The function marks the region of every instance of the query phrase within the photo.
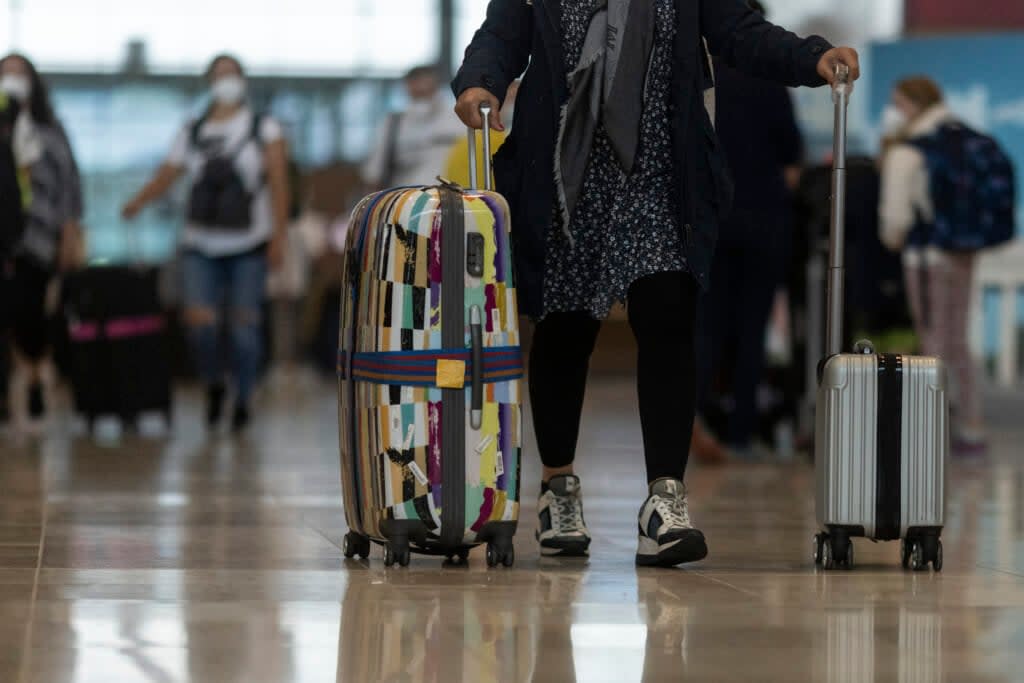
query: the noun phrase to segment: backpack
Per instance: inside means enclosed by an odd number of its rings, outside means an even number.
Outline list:
[[[223,154],[209,158],[205,162],[196,181],[191,188],[188,206],[188,218],[190,222],[201,227],[246,230],[252,225],[252,205],[255,192],[248,189],[235,164],[237,158],[250,142],[258,140],[263,117],[254,113],[250,131],[242,143],[230,154]],[[191,127],[190,142],[193,149],[199,149],[199,133],[208,118],[204,116]]]
[[[24,199],[17,166],[14,158],[13,145],[13,128],[19,112],[17,103],[0,92],[0,261],[10,258],[18,245],[25,227]]]
[[[935,134],[909,141],[924,154],[930,178],[930,192],[935,210],[934,223],[926,227],[927,243],[948,251],[974,251],[1004,244],[1015,237],[1015,176],[1012,162],[995,140],[960,123],[943,125]]]

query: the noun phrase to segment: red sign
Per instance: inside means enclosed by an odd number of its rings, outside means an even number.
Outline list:
[[[1002,30],[1024,28],[1024,0],[922,0],[906,0],[906,28],[907,32],[938,31]]]

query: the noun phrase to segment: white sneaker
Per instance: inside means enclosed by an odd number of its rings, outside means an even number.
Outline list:
[[[539,527],[536,535],[539,540],[542,556],[584,556],[588,555],[591,538],[583,517],[583,509],[579,478],[574,475],[560,475],[551,478],[548,484],[548,490],[541,495],[538,502]]]
[[[639,515],[639,538],[636,565],[670,567],[687,562],[699,561],[707,556],[707,548],[703,533],[693,527],[689,516],[686,489],[682,481],[671,478],[661,478],[650,484],[650,495],[641,508]]]

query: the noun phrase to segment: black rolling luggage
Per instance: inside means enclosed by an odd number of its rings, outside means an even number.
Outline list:
[[[68,276],[64,281],[62,307],[68,344],[68,367],[76,411],[86,417],[91,427],[97,416],[110,415],[119,417],[128,425],[132,425],[145,412],[161,412],[169,421],[172,409],[170,368],[165,330],[167,324],[158,293],[158,272],[151,267],[89,267]]]

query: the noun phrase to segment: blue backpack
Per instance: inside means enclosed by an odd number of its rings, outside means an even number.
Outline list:
[[[1015,237],[1015,180],[1013,163],[995,140],[960,123],[951,123],[943,126],[934,134],[910,141],[925,157],[930,177],[930,192],[935,210],[934,223],[928,227],[927,243],[948,251],[974,251],[1003,244]]]

